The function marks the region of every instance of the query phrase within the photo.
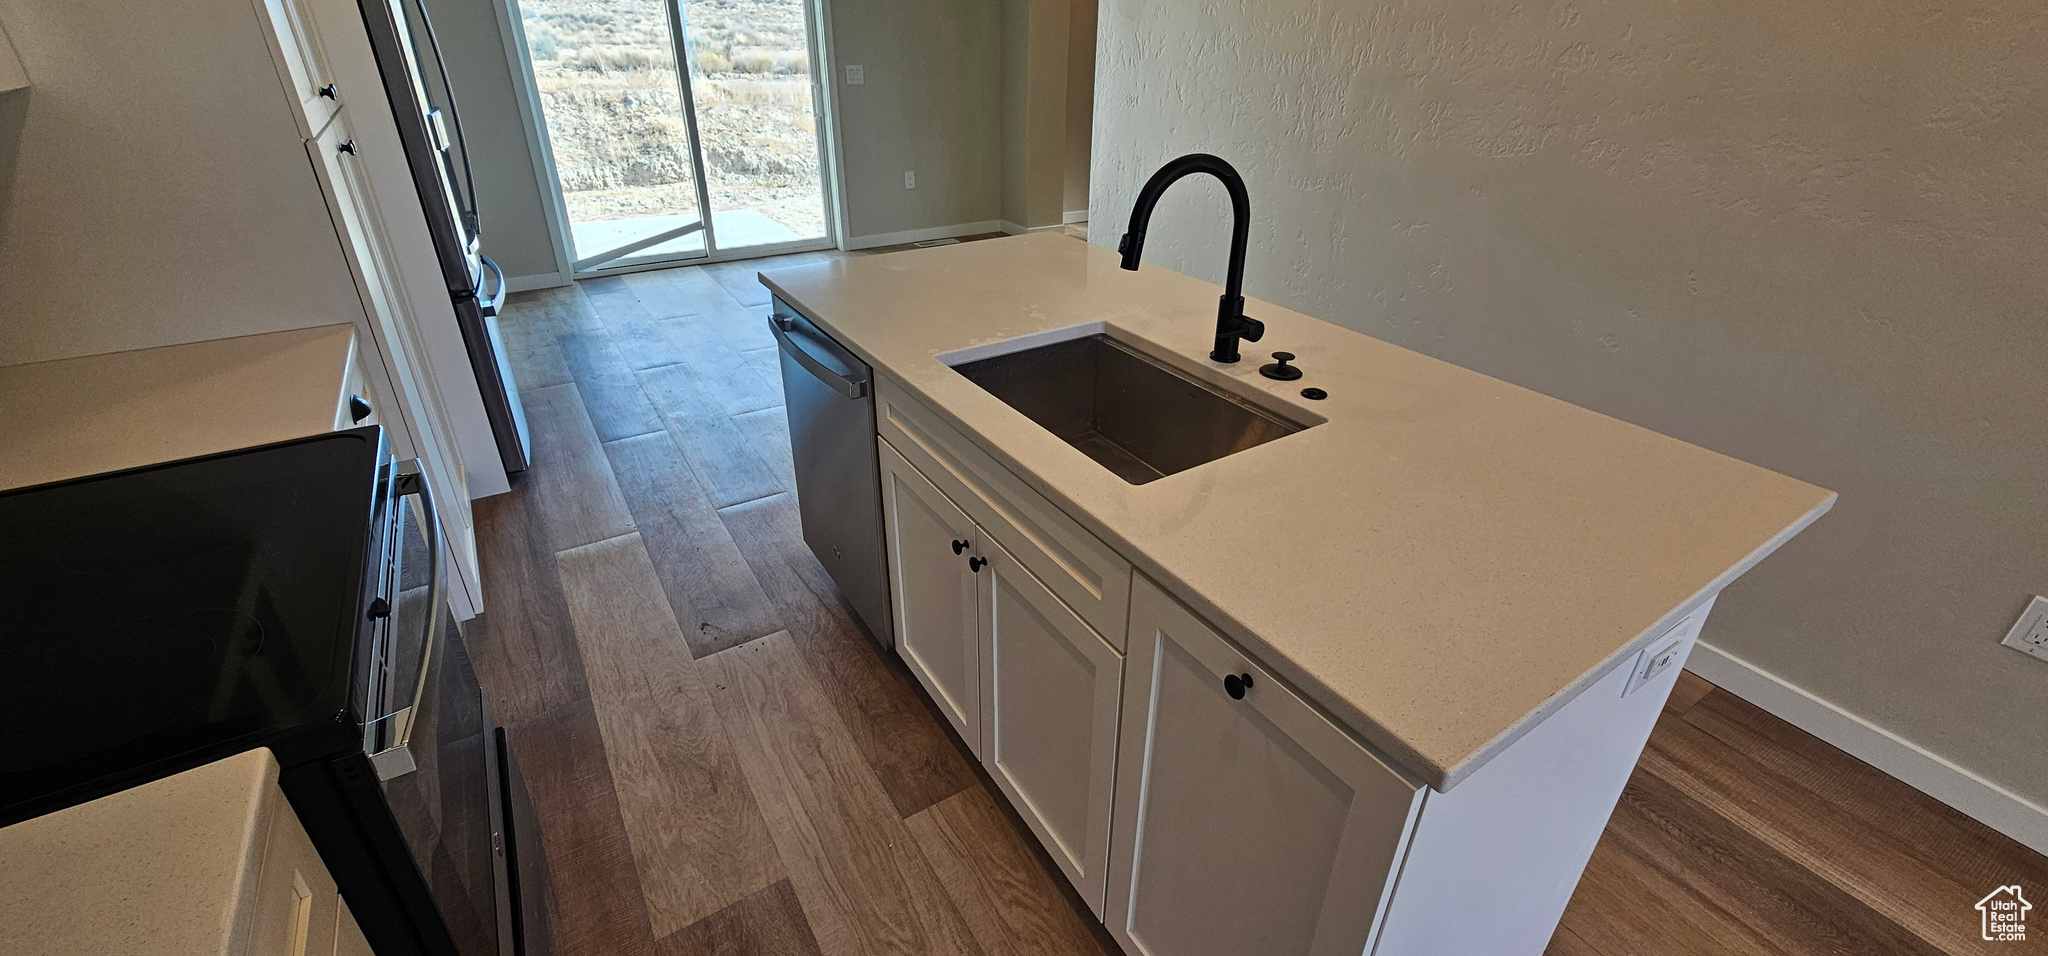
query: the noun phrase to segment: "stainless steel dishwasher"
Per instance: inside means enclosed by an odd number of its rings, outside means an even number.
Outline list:
[[[882,514],[871,368],[779,298],[774,298],[770,326],[780,348],[780,361],[803,534],[806,542],[880,645],[893,644]]]

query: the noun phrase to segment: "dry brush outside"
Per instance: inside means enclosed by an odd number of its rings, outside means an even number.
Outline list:
[[[521,0],[522,15],[558,173],[573,222],[691,213],[696,205],[688,151],[688,135],[664,0]],[[683,4],[693,68],[692,81],[714,210],[754,209],[805,237],[823,235],[819,155],[812,112],[810,67],[801,0],[688,0]]]

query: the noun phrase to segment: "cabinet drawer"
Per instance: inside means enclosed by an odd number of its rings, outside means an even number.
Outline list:
[[[1119,650],[1124,649],[1130,590],[1131,564],[902,390],[889,378],[877,376],[877,430],[890,445],[981,525],[1001,540],[1017,559]]]
[[[302,0],[258,0],[256,6],[265,21],[265,35],[281,80],[296,106],[294,112],[302,136],[310,139],[326,126],[340,106],[341,91],[333,79],[328,55],[311,12]]]
[[[283,794],[273,784],[268,811],[271,823],[256,881],[254,924],[245,952],[251,956],[329,956],[335,952],[339,899],[335,884]]]

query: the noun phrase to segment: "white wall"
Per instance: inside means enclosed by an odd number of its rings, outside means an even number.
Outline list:
[[[1070,0],[1002,0],[1002,73],[1001,80],[1002,218],[1005,231],[1016,231],[1060,224],[1066,176],[1069,32]]]
[[[997,221],[1001,210],[1000,0],[830,0],[838,122],[846,214],[845,239],[856,244],[861,238]],[[845,86],[845,64],[863,65],[865,85]],[[903,189],[904,171],[917,172],[917,189]]]
[[[35,87],[0,102],[0,133],[13,140],[0,154],[0,174],[13,168],[0,205],[0,365],[362,320],[361,304],[254,8],[248,2],[161,0],[143,17],[115,0],[58,3],[0,0],[0,16]],[[237,275],[223,275],[221,263],[235,263]]]
[[[2048,19],[2039,0],[1981,0],[1964,10],[1937,0],[1680,1],[1670,0],[1224,0],[1204,5],[1102,0],[1090,238],[1113,248],[1139,184],[1161,161],[1195,149],[1222,154],[1247,174],[1256,218],[1246,292],[1839,491],[1835,511],[1728,591],[1703,640],[2024,798],[2048,806],[2048,668],[1997,644],[2030,594],[2048,592],[2048,249]],[[1216,279],[1224,256],[1221,190],[1189,181],[1168,197],[1151,229],[1147,258]]]
[[[1090,153],[1095,67],[1097,0],[1071,0],[1066,88],[1065,147],[1062,206],[1063,215],[1078,213],[1085,217],[1088,203]]]

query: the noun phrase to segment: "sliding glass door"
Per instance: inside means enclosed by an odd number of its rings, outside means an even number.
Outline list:
[[[825,187],[812,64],[813,36],[806,0],[519,0],[528,54],[540,100],[556,181],[565,208],[574,270],[588,272],[704,257],[725,257],[828,245]]]

